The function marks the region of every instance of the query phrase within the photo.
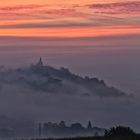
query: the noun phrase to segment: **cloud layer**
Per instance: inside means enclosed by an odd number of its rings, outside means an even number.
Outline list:
[[[139,25],[140,19],[139,21],[140,7],[140,1],[135,1],[121,2],[117,1],[119,2],[109,3],[105,3],[95,2],[93,5],[90,1],[88,5],[84,5],[84,3],[80,2],[80,3],[76,5],[71,3],[72,4],[67,5],[63,4],[63,5],[55,5],[39,4],[41,3],[36,4],[32,4],[14,5],[0,6],[0,18],[1,22],[0,25],[0,29],[11,28],[11,29],[20,28],[45,28],[49,27],[58,28],[67,28],[67,29],[71,27],[86,27],[93,26],[91,27],[102,26],[111,26],[124,25],[122,26],[129,25]]]
[[[104,14],[115,15],[113,14],[118,15],[130,15],[128,16],[132,15],[131,16],[135,14],[135,15],[139,15],[140,13],[140,1],[131,1],[127,2],[118,2],[114,3],[100,4],[93,4],[89,5],[89,8],[93,9],[93,11],[94,9],[96,13]]]

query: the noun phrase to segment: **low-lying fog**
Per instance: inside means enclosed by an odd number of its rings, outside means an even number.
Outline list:
[[[139,46],[131,47],[126,48],[124,44],[124,47],[120,47],[116,46],[112,47],[105,47],[100,48],[99,46],[95,47],[75,47],[68,48],[62,47],[36,47],[32,48],[25,46],[29,49],[22,48],[16,49],[10,46],[8,50],[3,50],[0,53],[0,63],[9,67],[18,67],[27,66],[31,64],[36,62],[40,56],[43,57],[45,64],[50,65],[57,67],[63,66],[68,68],[72,71],[77,74],[86,75],[93,77],[97,77],[104,80],[107,84],[118,88],[125,92],[134,94],[134,98],[105,98],[82,96],[57,95],[53,95],[47,94],[43,92],[36,92],[29,88],[19,87],[12,87],[12,82],[10,87],[5,88],[5,90],[0,92],[0,114],[13,120],[31,120],[37,122],[41,121],[45,122],[51,121],[58,122],[62,120],[66,121],[68,124],[72,122],[80,122],[86,125],[88,120],[91,120],[94,126],[105,127],[111,127],[115,125],[124,125],[132,127],[135,131],[140,131],[140,110],[139,112],[140,104],[140,98],[139,94],[140,90],[140,73],[140,53]]]

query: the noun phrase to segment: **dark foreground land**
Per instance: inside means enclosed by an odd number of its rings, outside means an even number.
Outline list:
[[[33,140],[140,140],[140,133],[139,135],[129,136],[124,136],[110,137],[87,137],[73,138],[67,138],[53,139],[30,139]]]

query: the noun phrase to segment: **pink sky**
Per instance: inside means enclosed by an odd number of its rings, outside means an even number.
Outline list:
[[[140,21],[140,1],[138,0],[135,1],[131,0],[127,1],[117,0],[109,0],[111,1],[103,0],[105,1],[99,0],[73,0],[69,1],[69,0],[64,1],[60,0],[55,1],[45,0],[11,0],[6,0],[1,2],[0,9],[0,36],[32,36],[55,37],[81,37],[112,35],[117,34],[115,35],[122,34],[131,34],[140,33],[139,27]]]

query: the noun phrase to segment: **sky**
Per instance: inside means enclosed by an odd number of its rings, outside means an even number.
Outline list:
[[[127,1],[117,0],[75,0],[59,0],[55,1],[43,0],[6,0],[1,2],[0,9],[0,36],[13,36],[36,37],[88,37],[101,36],[127,34],[139,34],[140,30],[139,31],[139,27],[140,17],[139,19],[140,11],[140,0],[135,1],[131,0]]]
[[[140,29],[140,0],[76,0],[50,0],[3,0],[0,5],[0,48],[2,55],[9,56],[6,58],[11,60],[14,57],[8,54],[12,54],[17,51],[16,56],[18,56],[19,52],[26,55],[28,54],[23,52],[28,52],[31,56],[37,51],[39,56],[42,52],[42,46],[46,53],[52,53],[48,47],[52,47],[54,53],[62,53],[62,51],[64,56],[71,48],[71,52],[75,53],[75,47],[80,47],[76,52],[80,53],[89,52],[88,47],[92,47],[89,49],[94,49],[96,47],[100,48],[105,46],[110,47],[116,46],[119,48],[130,47],[128,48],[137,47],[138,50],[139,43]],[[63,49],[60,47],[64,47]]]

